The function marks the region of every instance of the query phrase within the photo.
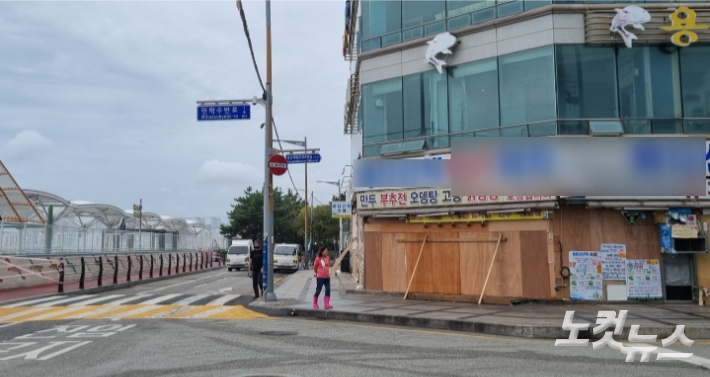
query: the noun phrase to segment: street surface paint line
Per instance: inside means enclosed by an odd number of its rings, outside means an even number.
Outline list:
[[[241,306],[209,305],[179,305],[131,304],[129,305],[99,305],[44,307],[31,307],[1,308],[0,314],[4,314],[0,319],[0,323],[7,323],[0,327],[8,326],[19,322],[34,321],[72,320],[87,319],[201,319],[264,319],[270,317]],[[231,297],[226,297],[222,299],[231,299]]]

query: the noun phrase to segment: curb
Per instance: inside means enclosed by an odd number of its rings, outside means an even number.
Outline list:
[[[316,319],[368,323],[395,326],[427,328],[522,338],[552,340],[569,338],[569,331],[562,330],[562,321],[557,325],[524,325],[445,319],[379,314],[346,312],[334,310],[319,310],[298,308],[276,307],[257,307],[250,305],[250,309],[270,316],[281,317],[297,316]],[[659,340],[672,335],[675,330],[675,326],[666,326],[650,327],[639,328],[639,335],[657,335]],[[685,327],[685,335],[692,340],[710,339],[710,326]],[[591,329],[595,324],[591,324],[590,330],[579,331],[578,339],[587,339],[594,340],[601,339],[604,334],[592,334]],[[630,326],[626,326],[620,337],[628,337]]]
[[[99,293],[126,288],[138,285],[181,277],[187,276],[210,271],[218,270],[221,268],[226,268],[226,266],[220,266],[216,267],[212,267],[199,270],[188,271],[181,273],[133,281],[107,285],[83,289],[84,290],[79,289],[61,293],[58,292],[41,295],[32,296],[4,301],[0,301],[0,305],[12,304],[30,299],[36,299],[60,295],[69,296],[75,296],[85,294]]]

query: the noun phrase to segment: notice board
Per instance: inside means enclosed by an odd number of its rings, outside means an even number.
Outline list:
[[[600,253],[595,251],[570,251],[569,256],[570,280],[570,297],[574,300],[601,300],[603,297],[603,284],[602,261]]]
[[[603,279],[606,280],[617,280],[622,281],[626,280],[626,244],[601,244],[601,252]]]
[[[662,299],[661,273],[659,260],[648,260],[634,259],[632,260],[627,260],[626,266],[627,274],[626,280],[627,290],[627,297],[630,299]]]

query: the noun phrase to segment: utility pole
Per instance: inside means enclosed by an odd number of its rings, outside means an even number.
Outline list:
[[[265,173],[264,208],[264,225],[263,223],[264,249],[265,267],[268,267],[264,277],[264,284],[267,288],[265,294],[262,295],[264,301],[277,301],[273,285],[273,258],[269,256],[269,252],[273,250],[273,176],[270,171],[268,166],[272,151],[272,107],[273,103],[272,90],[272,66],[271,43],[271,0],[266,0],[266,56],[267,60],[266,77],[266,102],[265,106],[266,110],[265,135],[265,159],[264,163]]]

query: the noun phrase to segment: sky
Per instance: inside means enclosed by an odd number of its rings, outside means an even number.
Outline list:
[[[247,99],[262,94],[235,1],[162,2],[0,2],[0,158],[22,188],[47,191],[67,199],[109,204],[128,210],[142,198],[143,210],[174,217],[220,217],[225,223],[233,201],[249,186],[260,190],[264,180],[264,107],[252,107],[252,120],[201,122],[196,121],[196,100]],[[337,180],[350,160],[350,137],[343,134],[343,111],[350,64],[342,58],[342,41],[345,1],[281,1],[272,1],[272,26],[274,118],[281,139],[302,140],[307,136],[309,148],[321,148],[322,162],[308,165],[308,188],[319,202],[327,203],[338,188],[316,180]],[[264,1],[243,1],[261,78],[266,79],[265,10]],[[294,164],[290,168],[297,189],[304,189],[304,166]],[[284,189],[294,188],[287,174],[273,177],[275,185]],[[283,143],[285,149],[298,148]]]

